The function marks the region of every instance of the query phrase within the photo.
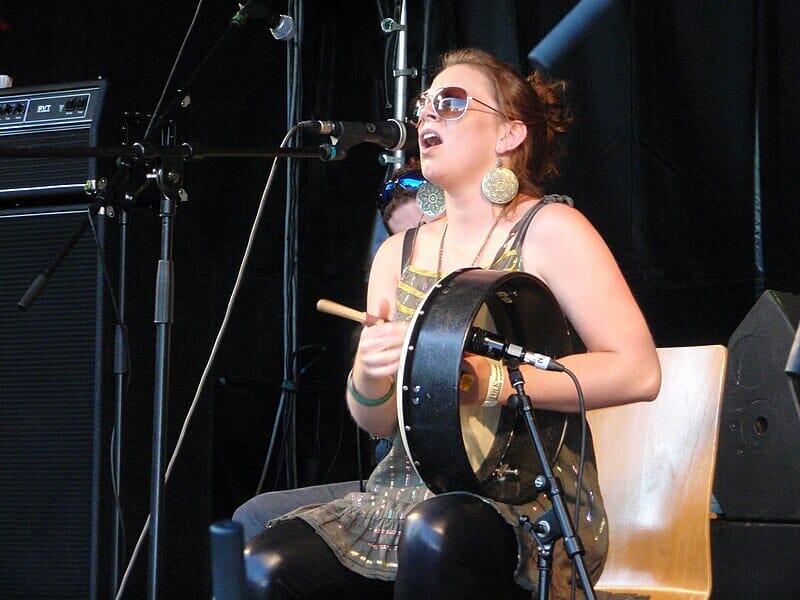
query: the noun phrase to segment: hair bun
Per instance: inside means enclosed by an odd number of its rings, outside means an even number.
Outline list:
[[[556,133],[566,133],[575,119],[566,107],[566,96],[567,82],[559,79],[554,79],[539,70],[535,70],[526,79],[539,98],[544,110],[544,115],[549,129]]]

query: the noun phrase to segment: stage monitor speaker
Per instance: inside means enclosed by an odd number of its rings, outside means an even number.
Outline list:
[[[114,403],[112,352],[113,319],[92,230],[88,227],[27,313],[18,311],[17,303],[37,276],[49,265],[81,220],[86,218],[85,206],[73,205],[60,208],[0,209],[0,595],[4,598],[105,598],[111,595],[109,565],[111,550],[109,452]],[[105,216],[97,215],[94,222],[102,245],[107,245],[111,229]]]
[[[756,522],[800,522],[800,418],[797,383],[784,372],[786,363],[800,316],[800,295],[768,290],[758,300],[731,336],[728,343],[729,357],[720,428],[714,492],[726,519]]]
[[[758,599],[781,600],[794,600],[800,597],[800,579],[796,575],[797,561],[795,549],[800,545],[800,524],[733,522],[715,518],[710,524],[712,564],[712,589],[711,600],[749,600]]]

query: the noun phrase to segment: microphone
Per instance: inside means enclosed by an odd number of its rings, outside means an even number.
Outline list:
[[[313,134],[329,135],[333,138],[339,138],[335,141],[343,140],[348,147],[358,143],[367,142],[375,144],[389,150],[412,150],[416,148],[418,142],[416,128],[394,119],[374,123],[370,123],[339,121],[305,121],[298,123],[301,129]]]
[[[249,0],[246,4],[242,5],[235,15],[231,19],[231,24],[239,26],[244,26],[248,18],[266,20],[268,26],[274,38],[280,41],[287,41],[294,37],[295,31],[295,26],[294,19],[290,16],[281,14],[273,6],[276,2],[267,0]]]
[[[508,357],[513,358],[542,370],[556,371],[563,372],[566,368],[550,356],[530,352],[518,345],[509,343],[498,335],[477,327],[472,327],[468,335],[465,346],[465,350],[483,356],[498,360]]]

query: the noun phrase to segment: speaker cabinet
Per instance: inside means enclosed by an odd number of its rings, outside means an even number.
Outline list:
[[[800,523],[800,425],[800,408],[798,404],[798,386],[784,371],[800,315],[800,295],[767,290],[758,300],[732,335],[728,344],[729,358],[721,420],[714,490],[726,520]]]
[[[751,600],[755,599],[794,600],[800,596],[800,579],[796,575],[797,561],[795,549],[800,545],[800,524],[760,523],[732,522],[718,519],[710,523],[712,562],[712,600]]]
[[[83,206],[73,207],[0,211],[0,588],[3,598],[103,598],[109,596],[108,561],[111,554],[108,536],[110,426],[113,422],[113,390],[110,343],[113,318],[109,313],[95,241],[88,227],[27,313],[18,311],[17,303],[35,278],[47,267],[86,214]],[[101,245],[106,245],[107,229],[104,216],[94,218]]]
[[[121,503],[127,539],[117,549],[114,544],[114,502],[110,473],[112,433],[115,417],[114,315],[91,228],[87,228],[26,313],[17,311],[17,304],[35,279],[49,266],[85,216],[85,182],[114,175],[113,166],[93,159],[19,158],[0,159],[0,598],[112,598],[113,576],[121,577],[148,514],[152,440],[155,336],[153,299],[161,231],[155,188],[142,195],[128,214],[126,320],[131,361],[122,410]],[[198,195],[179,207],[175,225],[175,320],[172,335],[166,449],[171,453],[196,390],[214,335],[215,259],[204,240]],[[208,565],[208,526],[211,522],[212,407],[207,398],[197,407],[179,459],[165,488],[159,590],[166,597],[209,597],[210,577],[198,576],[198,565]],[[41,148],[60,146],[93,147],[103,136],[100,120],[107,85],[102,81],[0,90],[0,146]],[[94,220],[113,286],[118,285],[121,222],[101,215]],[[144,597],[148,564],[145,550],[133,566],[124,597]],[[115,565],[116,549],[122,555]]]

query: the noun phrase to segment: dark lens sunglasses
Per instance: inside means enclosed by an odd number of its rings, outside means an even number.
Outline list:
[[[405,173],[398,178],[394,178],[386,182],[382,187],[380,195],[377,204],[380,211],[383,212],[387,205],[392,201],[395,191],[398,186],[406,191],[416,191],[426,180],[419,169],[415,169]]]

